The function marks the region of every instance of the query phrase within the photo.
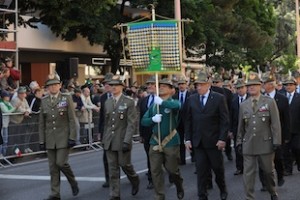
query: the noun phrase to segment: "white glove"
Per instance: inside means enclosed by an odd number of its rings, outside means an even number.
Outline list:
[[[160,123],[162,119],[162,114],[156,114],[156,115],[152,117],[152,121],[156,123]]]
[[[161,105],[163,101],[163,99],[158,96],[155,96],[154,99],[154,103],[158,105]]]

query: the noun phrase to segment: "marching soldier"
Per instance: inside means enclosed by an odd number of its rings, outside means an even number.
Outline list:
[[[237,141],[238,149],[243,152],[244,164],[244,173],[243,171],[244,184],[246,192],[246,200],[255,200],[254,192],[255,178],[257,162],[258,162],[259,166],[264,172],[266,187],[271,195],[271,200],[277,200],[278,196],[275,187],[275,180],[273,171],[274,169],[274,152],[281,144],[281,130],[279,114],[275,100],[267,96],[261,95],[261,89],[262,85],[257,73],[253,73],[249,75],[249,81],[246,83],[250,97],[240,105]]]
[[[112,88],[111,87],[112,98],[107,99],[104,106],[104,126],[103,143],[107,158],[109,171],[110,200],[120,200],[120,167],[124,171],[132,185],[132,189],[131,194],[136,195],[139,189],[139,177],[134,170],[133,166],[131,163],[132,137],[135,129],[135,125],[137,114],[136,112],[134,100],[122,94],[122,91],[124,86],[122,81],[117,77],[113,77],[109,84]]]
[[[72,189],[73,196],[78,195],[79,191],[78,184],[71,168],[68,162],[69,153],[69,149],[75,145],[76,136],[75,113],[73,102],[69,94],[60,93],[61,84],[58,76],[53,75],[49,75],[48,79],[46,82],[46,86],[49,92],[49,95],[43,98],[41,104],[41,108],[39,118],[39,138],[41,150],[47,150],[47,153],[49,164],[51,180],[51,195],[46,200],[60,200],[60,172],[63,172],[70,184]]]
[[[179,154],[180,146],[180,137],[175,128],[178,126],[178,116],[180,108],[180,101],[172,99],[173,91],[173,86],[172,82],[166,79],[162,79],[159,83],[159,93],[160,97],[156,96],[154,98],[154,104],[148,110],[143,117],[141,123],[145,126],[153,126],[153,132],[152,136],[150,140],[150,148],[149,153],[152,177],[155,191],[155,200],[165,200],[164,183],[164,175],[162,167],[164,165],[169,174],[177,189],[177,195],[178,199],[182,199],[184,196],[184,192],[182,184],[183,180],[180,174],[178,163]],[[160,144],[159,140],[161,140],[161,146]],[[159,106],[159,109],[156,107]]]

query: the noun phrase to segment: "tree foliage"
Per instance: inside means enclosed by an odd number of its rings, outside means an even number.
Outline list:
[[[284,0],[187,0],[181,0],[181,4],[182,18],[189,18],[195,22],[184,25],[186,47],[196,49],[205,46],[203,53],[206,57],[206,64],[212,66],[230,68],[236,68],[241,65],[250,65],[256,68],[257,65],[263,65],[268,62],[272,62],[282,56],[283,54],[292,52],[291,44],[294,39],[292,35],[294,28],[291,24],[291,20],[288,16],[293,5],[290,1]],[[146,9],[149,3],[156,4],[156,13],[165,17],[174,18],[174,0],[156,0],[152,1],[140,0],[123,0],[121,6],[117,4],[117,0],[91,0],[87,1],[77,0],[56,0],[46,1],[24,0],[20,2],[20,14],[24,13],[33,12],[35,20],[29,21],[19,20],[22,25],[29,25],[33,27],[37,19],[42,23],[50,27],[53,33],[67,41],[72,41],[79,35],[85,36],[91,44],[103,44],[108,53],[112,59],[117,60],[120,58],[121,45],[118,30],[112,28],[116,23],[132,21],[123,15],[125,1],[129,2],[132,7]],[[203,56],[200,52],[198,56]],[[117,61],[114,65],[118,65]]]

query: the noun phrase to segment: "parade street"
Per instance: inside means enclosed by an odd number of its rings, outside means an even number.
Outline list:
[[[0,168],[0,200],[41,200],[49,195],[50,189],[50,179],[47,159],[39,159],[23,164],[19,164],[13,167]],[[65,178],[62,178],[61,191],[61,198],[65,200],[75,199],[82,200],[105,200],[109,199],[109,188],[101,188],[104,181],[104,171],[102,161],[102,156],[103,150],[99,151],[87,151],[72,153],[70,157],[70,164],[75,174],[79,184],[80,191],[78,196],[74,197],[72,195],[71,189]],[[146,167],[146,162],[144,150],[142,144],[137,143],[133,145],[132,160],[134,167],[140,177],[140,188],[139,193],[135,196],[131,196],[131,185],[123,172],[121,175],[121,199],[126,200],[153,200],[154,191],[146,189],[147,184]],[[224,157],[226,181],[228,190],[228,200],[241,200],[245,199],[244,193],[242,176],[234,176],[235,166],[235,162],[227,160],[225,156]],[[187,157],[187,164],[180,167],[184,181],[185,197],[183,199],[196,200],[197,196],[195,166]],[[279,199],[286,200],[300,200],[299,180],[300,174],[294,167],[294,174],[285,178],[285,184],[278,188]],[[165,183],[166,200],[176,200],[176,189],[174,185],[169,185],[167,175]],[[256,181],[256,189],[255,194],[257,200],[266,200],[270,199],[270,195],[266,192],[260,192],[261,186],[257,176]],[[212,190],[209,190],[209,199],[214,200],[219,200],[219,189],[214,182]]]

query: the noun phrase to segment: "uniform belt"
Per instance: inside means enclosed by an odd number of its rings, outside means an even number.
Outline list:
[[[175,136],[177,132],[176,129],[172,129],[174,130],[172,131],[165,137],[161,143],[161,147],[158,146],[160,145],[155,145],[153,148],[154,151],[158,151],[162,152],[164,150],[161,148],[165,147],[168,142]],[[157,136],[154,135],[153,138],[158,144],[159,142]]]

